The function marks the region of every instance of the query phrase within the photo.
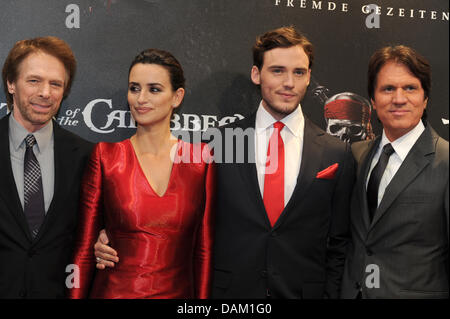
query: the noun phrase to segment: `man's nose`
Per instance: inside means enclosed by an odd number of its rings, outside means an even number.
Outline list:
[[[294,87],[294,78],[293,74],[291,74],[287,73],[284,79],[284,86],[291,88]]]
[[[402,88],[399,88],[394,92],[393,101],[396,104],[403,104],[407,101],[405,93]]]
[[[41,97],[45,98],[49,98],[50,96],[50,89],[51,91],[50,84],[48,83],[42,83],[40,87],[40,91],[39,93]]]

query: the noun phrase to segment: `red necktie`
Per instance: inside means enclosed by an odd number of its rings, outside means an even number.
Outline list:
[[[265,172],[263,201],[272,227],[274,225],[284,208],[284,163],[285,165],[284,156],[284,144],[280,133],[284,126],[283,122],[276,122],[274,125],[274,129],[269,141],[269,142]]]

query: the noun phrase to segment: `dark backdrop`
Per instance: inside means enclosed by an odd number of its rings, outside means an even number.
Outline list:
[[[313,69],[313,82],[302,105],[304,113],[324,129],[323,104],[311,92],[315,86],[322,85],[329,89],[328,96],[347,91],[367,97],[366,78],[368,58],[375,49],[388,44],[404,44],[415,48],[431,61],[433,73],[432,91],[429,103],[429,120],[438,133],[448,140],[448,124],[449,76],[449,2],[444,0],[373,0],[381,9],[379,28],[367,28],[363,6],[371,2],[362,0],[332,1],[290,0],[108,0],[81,0],[75,1],[53,0],[2,0],[0,6],[0,59],[2,63],[15,41],[36,36],[55,35],[67,41],[74,51],[78,61],[78,71],[70,96],[64,101],[57,119],[66,128],[91,141],[119,141],[132,135],[134,131],[126,100],[128,66],[134,56],[143,49],[155,47],[170,51],[179,59],[185,70],[187,81],[187,94],[180,113],[175,116],[172,125],[173,131],[204,129],[216,120],[221,124],[246,116],[257,107],[260,97],[249,76],[252,64],[251,47],[257,35],[270,29],[285,25],[294,25],[305,33],[316,46],[316,57]],[[0,118],[7,113],[5,94],[0,92]],[[375,133],[381,133],[375,114],[372,118]]]

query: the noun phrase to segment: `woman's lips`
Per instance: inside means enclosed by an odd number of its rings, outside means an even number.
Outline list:
[[[137,113],[142,114],[149,112],[149,111],[153,110],[153,108],[145,107],[136,107],[134,108]]]

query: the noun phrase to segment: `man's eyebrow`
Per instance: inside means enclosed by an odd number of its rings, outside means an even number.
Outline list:
[[[278,65],[273,65],[268,67],[270,69],[286,69],[286,66]],[[308,68],[302,67],[299,67],[295,68],[295,70],[299,70],[306,71],[308,70]]]
[[[41,80],[45,79],[41,76],[36,74],[29,74],[25,76],[25,79],[37,79]],[[65,81],[64,80],[56,79],[49,79],[50,82],[59,83],[65,83]]]
[[[24,78],[34,78],[43,79],[41,78],[43,77],[36,74],[29,74]]]

